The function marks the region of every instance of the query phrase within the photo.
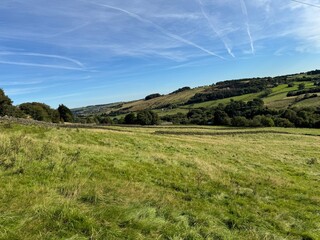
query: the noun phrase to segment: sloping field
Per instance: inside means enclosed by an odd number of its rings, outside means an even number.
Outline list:
[[[267,97],[263,99],[263,100],[268,107],[278,109],[285,108],[289,106],[290,105],[294,105],[297,97],[287,97],[287,93],[291,91],[295,91],[298,90],[298,85],[301,83],[305,83],[305,88],[308,89],[313,88],[314,86],[312,82],[294,82],[294,86],[289,88],[287,84],[283,84],[276,87],[272,89],[272,93]]]
[[[182,104],[186,102],[193,96],[197,93],[201,92],[205,90],[205,87],[199,87],[201,88],[196,88],[189,90],[188,90],[174,94],[163,95],[163,96],[148,100],[141,100],[128,103],[123,105],[122,109],[130,108],[130,111],[137,111],[147,109],[158,108],[165,105],[172,104]]]
[[[62,128],[0,124],[0,239],[298,239],[320,239],[320,190],[319,186],[320,176],[320,130],[306,129],[282,129],[276,128],[258,129],[199,127],[119,127],[115,126],[97,129]]]

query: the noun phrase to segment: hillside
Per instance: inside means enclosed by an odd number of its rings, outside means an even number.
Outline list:
[[[203,92],[207,87],[199,87],[196,88],[172,94],[163,95],[159,97],[148,100],[141,99],[139,100],[127,102],[106,104],[97,105],[72,109],[73,113],[77,115],[84,116],[98,114],[107,114],[116,115],[148,109],[158,109],[163,107],[184,105],[187,101],[197,93]]]
[[[154,110],[161,116],[170,115],[178,113],[187,113],[189,109],[206,108],[211,108],[217,106],[221,103],[226,104],[232,99],[238,101],[242,100],[246,102],[258,98],[262,99],[268,108],[283,109],[290,107],[317,107],[320,103],[320,90],[314,93],[319,95],[311,99],[305,98],[305,93],[288,97],[288,93],[293,92],[297,92],[300,84],[304,84],[304,89],[316,89],[320,87],[316,85],[320,82],[320,76],[317,71],[313,74],[310,72],[274,77],[245,79],[226,81],[209,86],[200,87],[172,94],[163,95],[159,97],[148,100],[143,99],[135,101],[111,104],[92,106],[83,108],[73,109],[73,111],[76,115],[84,116],[102,114],[106,114],[112,117],[120,117],[130,112],[135,112],[143,110]],[[218,98],[211,101],[210,98]]]
[[[5,123],[0,125],[0,214],[0,239],[196,239],[290,239],[294,240],[309,239],[319,239],[320,218],[319,213],[320,198],[319,181],[320,131],[308,129],[285,129],[279,128],[243,129],[208,127],[118,127],[114,126],[97,129],[67,129],[58,127],[25,126]]]

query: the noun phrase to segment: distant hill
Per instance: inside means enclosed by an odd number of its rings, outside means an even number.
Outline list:
[[[204,108],[210,108],[216,106],[221,103],[224,104],[230,102],[231,99],[236,100],[249,101],[258,98],[262,99],[269,108],[280,109],[291,107],[315,107],[320,106],[320,70],[315,70],[309,72],[273,77],[257,78],[230,80],[221,82],[208,86],[203,86],[195,88],[184,87],[166,95],[161,95],[148,100],[142,99],[129,102],[122,102],[98,105],[72,109],[73,113],[78,116],[85,116],[105,114],[114,117],[119,117],[131,112],[135,112],[143,110],[153,110],[162,116],[178,113],[178,112],[185,113],[191,109]],[[297,91],[302,87],[304,91]]]

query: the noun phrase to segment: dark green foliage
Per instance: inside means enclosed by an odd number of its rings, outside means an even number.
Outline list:
[[[20,110],[31,117],[32,119],[40,121],[50,122],[54,122],[56,123],[60,121],[60,115],[58,111],[51,108],[47,105],[42,103],[32,102],[34,103],[24,103],[20,105],[19,106]]]
[[[320,87],[316,87],[318,88],[305,89],[296,91],[292,91],[288,92],[287,96],[289,97],[292,96],[296,96],[309,93],[315,93],[320,92]]]
[[[227,113],[226,112],[221,110],[218,110],[214,112],[214,116],[213,121],[214,125],[229,125],[231,124],[231,120]]]
[[[266,107],[261,99],[255,99],[246,103],[242,101],[235,101],[231,100],[227,105],[220,105],[211,109],[193,109],[189,111],[187,115],[182,114],[163,117],[161,120],[170,121],[176,124],[220,125],[226,126],[249,127],[271,127],[275,126],[280,127],[293,127],[316,128],[320,127],[320,109],[308,108],[297,108],[282,110],[273,110]]]
[[[112,119],[108,116],[104,114],[97,116],[96,118],[99,124],[108,125],[110,125],[114,123]]]
[[[191,88],[187,86],[185,87],[179,88],[178,90],[174,91],[171,93],[169,94],[174,94],[185,91],[192,89]]]
[[[283,118],[278,117],[274,119],[275,126],[280,127],[294,127],[294,124],[288,120],[289,119]]]
[[[262,115],[260,119],[261,125],[264,127],[274,127],[275,125],[275,124],[272,118],[267,116]]]
[[[298,90],[302,90],[305,89],[305,83],[300,83],[298,86]]]
[[[156,94],[151,94],[145,97],[145,100],[148,100],[159,97],[162,95],[158,93],[154,93]]]
[[[3,90],[1,88],[0,91],[0,106],[8,105],[12,105],[12,100],[6,95],[5,94]]]
[[[206,116],[206,112],[200,109],[192,109],[194,110],[190,110],[187,114],[187,118],[188,118],[190,123],[193,124],[195,124],[202,125],[207,123],[208,119]]]
[[[288,83],[288,86],[289,88],[294,87],[294,83],[293,82],[289,82],[291,83]]]
[[[275,78],[255,78],[251,79],[232,80],[221,82],[216,83],[216,85],[212,87],[212,90],[204,93],[198,93],[190,99],[187,103],[188,104],[203,102],[207,101],[220,99],[232,97],[250,93],[256,93],[267,89],[267,87],[272,86],[279,84],[279,80]]]
[[[135,124],[137,121],[136,115],[134,113],[130,113],[126,115],[124,119],[124,123],[127,124]]]
[[[262,95],[261,93],[259,97],[262,98],[264,98],[268,96],[272,93],[272,90],[269,88],[268,88],[264,91],[263,91]]]
[[[232,117],[231,122],[232,126],[241,127],[245,127],[249,125],[249,123],[247,119],[245,117],[241,116],[237,116],[233,118]]]
[[[4,115],[15,117],[23,117],[23,113],[16,107],[12,105],[12,100],[6,95],[2,89],[0,89],[0,116],[6,116]]]
[[[70,109],[64,105],[62,104],[60,105],[59,105],[58,109],[57,109],[60,115],[60,117],[61,121],[66,122],[74,122],[74,117]]]
[[[143,110],[145,111],[141,111],[136,114],[134,113],[130,113],[125,116],[123,120],[118,120],[117,124],[131,124],[150,125],[155,125],[159,123],[159,119],[158,114],[152,111],[148,110]]]
[[[317,70],[310,71],[305,74],[309,75],[316,75],[320,74],[320,70],[317,69]]]
[[[144,125],[155,125],[159,123],[159,119],[158,115],[154,112],[153,111],[145,110],[146,111],[141,111],[137,113],[137,115],[136,120],[137,124]]]
[[[168,115],[164,116],[161,118],[163,121],[170,122],[174,124],[187,124],[189,122],[187,116],[185,114],[181,113],[179,113],[172,115]]]

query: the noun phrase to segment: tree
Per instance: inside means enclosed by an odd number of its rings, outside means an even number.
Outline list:
[[[136,115],[134,113],[130,113],[126,115],[124,119],[125,124],[135,124],[137,121]]]
[[[305,83],[300,83],[298,86],[298,90],[304,90],[305,88]]]
[[[262,115],[264,116],[261,116],[261,122],[262,126],[267,127],[274,127],[275,124],[274,123],[273,119],[270,117],[266,116]]]
[[[72,122],[74,121],[74,117],[70,109],[64,105],[62,104],[60,105],[59,105],[58,109],[57,109],[60,115],[60,119],[64,122]]]
[[[289,121],[288,119],[284,118],[275,118],[275,121],[274,119],[275,126],[280,127],[294,127],[294,124]]]
[[[145,100],[148,100],[162,96],[158,93],[154,93],[156,94],[151,94],[145,97]]]
[[[266,90],[262,92],[263,93],[259,95],[260,98],[264,98],[268,96],[272,93],[272,89],[268,88]]]
[[[51,108],[47,105],[42,103],[33,102],[31,103],[24,103],[20,105],[19,104],[19,109],[27,115],[28,115],[35,120],[49,122],[59,122],[59,120],[60,116],[58,111]]]
[[[226,112],[225,112],[221,110],[218,110],[214,112],[214,116],[213,121],[215,125],[230,125],[231,121]]]
[[[233,118],[232,117],[231,124],[232,122],[232,126],[241,127],[243,127],[248,126],[249,122],[248,121],[245,117],[241,116],[237,116]]]
[[[6,95],[2,89],[0,89],[0,116],[5,116],[5,115],[9,116],[18,117],[22,117],[23,115],[23,114],[19,109],[12,105],[12,100]]]
[[[159,120],[158,114],[153,112],[149,110],[145,110],[137,113],[137,123],[141,125],[154,125],[158,124]]]

